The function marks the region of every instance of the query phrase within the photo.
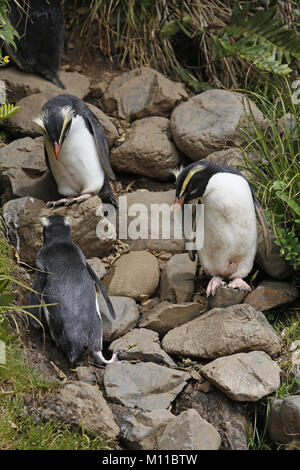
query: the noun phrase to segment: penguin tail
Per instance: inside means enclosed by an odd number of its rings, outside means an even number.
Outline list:
[[[52,77],[50,81],[59,88],[64,89],[66,89],[65,85],[61,82],[58,76],[53,76],[55,77]]]

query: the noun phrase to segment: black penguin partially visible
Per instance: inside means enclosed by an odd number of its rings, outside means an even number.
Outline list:
[[[64,45],[64,40],[65,24],[62,10],[60,0],[18,0],[18,2],[10,1],[10,7],[9,20],[20,36],[20,40],[16,42],[17,50],[7,42],[6,49],[9,56],[18,67],[26,72],[39,74],[44,78],[61,88],[65,88],[59,78],[60,59]]]
[[[47,101],[44,105],[39,116],[33,120],[42,128],[44,135],[44,146],[46,162],[56,182],[58,191],[64,198],[54,201],[49,201],[48,205],[56,206],[62,204],[67,205],[80,202],[98,194],[102,201],[118,207],[109,183],[109,179],[115,180],[115,175],[112,169],[109,156],[109,149],[104,129],[95,115],[83,101],[74,95],[62,94]]]
[[[30,306],[38,306],[29,309],[31,323],[35,327],[41,327],[41,307],[43,309],[52,337],[57,346],[64,351],[72,367],[85,351],[93,355],[97,363],[109,363],[117,361],[115,353],[111,360],[106,360],[102,354],[102,320],[97,301],[95,283],[99,288],[107,304],[111,316],[115,319],[115,312],[108,296],[103,286],[92,269],[88,264],[84,255],[77,245],[73,243],[68,220],[62,216],[51,216],[43,220],[43,235],[44,239],[43,246],[38,255],[36,261],[37,272],[32,287],[35,292],[30,293]]]

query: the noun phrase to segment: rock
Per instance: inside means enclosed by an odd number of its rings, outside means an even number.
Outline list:
[[[271,439],[277,443],[281,444],[294,443],[300,445],[300,395],[292,395],[282,399],[271,399],[271,411],[268,429]]]
[[[175,363],[160,346],[159,337],[158,333],[144,328],[135,328],[124,336],[112,342],[109,347],[109,350],[113,352],[118,352],[118,358],[121,360],[125,360],[129,361],[134,360],[146,362],[162,363],[175,368]]]
[[[184,411],[167,424],[158,443],[158,450],[218,450],[221,445],[221,439],[219,433],[211,424],[201,417],[197,411],[193,409]]]
[[[97,216],[101,207],[101,202],[97,195],[81,203],[66,207],[52,208],[47,208],[46,204],[42,201],[31,197],[25,197],[9,201],[4,205],[2,214],[8,230],[10,240],[17,250],[22,261],[30,264],[34,263],[38,252],[42,245],[42,224],[39,218],[51,215],[58,215],[69,216],[71,219],[71,231],[73,240],[80,248],[87,258],[93,256],[103,256],[109,254],[114,242],[114,235],[108,229],[106,237],[102,239],[98,238],[97,232],[99,235],[98,226],[105,224],[110,226],[110,223],[102,216]]]
[[[160,192],[150,192],[137,191],[118,197],[119,211],[118,238],[124,241],[131,246],[133,250],[143,250],[148,249],[153,252],[167,251],[171,253],[184,251],[184,241],[181,227],[174,218],[174,213],[170,211],[170,207],[173,203],[175,198],[175,190]]]
[[[201,367],[201,373],[232,400],[241,401],[256,401],[269,394],[277,390],[280,385],[280,367],[263,351],[254,351],[247,353],[240,353],[227,356],[221,357]]]
[[[299,349],[291,353],[291,369],[292,367],[291,373],[296,379],[300,379],[300,349]]]
[[[186,382],[189,378],[189,374],[178,370],[172,369],[152,363],[144,363],[132,364],[123,362],[108,364],[105,369],[104,384],[107,398],[112,401],[123,405],[130,408],[138,408],[147,411],[151,411],[155,409],[167,409],[186,384]]]
[[[163,181],[168,180],[173,180],[174,177],[170,170],[180,165],[182,158],[180,153],[173,142],[170,131],[170,124],[169,119],[157,116],[142,119],[134,122],[130,133],[127,137],[124,143],[114,149],[111,154],[111,162],[114,169],[120,172],[128,172],[149,177]]]
[[[215,388],[207,394],[202,391],[186,388],[180,395],[176,402],[175,412],[177,413],[190,408],[194,408],[199,414],[213,425],[218,431],[221,437],[222,442],[221,446],[222,450],[228,449],[233,450],[248,450],[248,436],[250,428],[250,423],[246,412],[240,404],[227,398],[224,394]]]
[[[3,170],[0,174],[0,192],[4,195],[3,203],[15,197],[30,196],[45,201],[52,200],[58,197],[55,184],[47,168],[44,155],[43,138],[41,137],[34,139],[27,137],[13,141],[0,149],[0,156],[1,166]]]
[[[156,448],[158,440],[164,430],[167,423],[174,419],[174,415],[169,411],[165,409],[155,409],[148,412],[144,412],[140,410],[128,409],[114,404],[112,407],[116,422],[120,428],[120,436],[126,447],[126,448],[134,450],[152,450]]]
[[[204,158],[207,160],[217,164],[223,164],[232,166],[238,169],[245,177],[249,177],[249,173],[245,167],[246,162],[242,153],[238,148],[232,147],[227,149],[218,151],[211,153]],[[249,158],[253,159],[255,156],[249,154]]]
[[[76,373],[79,381],[82,382],[92,385],[96,385],[96,376],[92,368],[92,367],[91,367],[80,366],[76,367]]]
[[[151,296],[157,289],[160,275],[158,261],[151,253],[144,251],[136,251],[124,255],[116,261],[112,269],[112,275],[111,280],[108,286],[108,291],[109,295],[131,297],[138,301],[141,295]]]
[[[149,116],[168,116],[175,105],[183,99],[187,99],[187,94],[183,85],[179,83],[171,81],[158,72],[148,67],[141,67],[141,68],[124,73],[114,78],[111,82],[102,99],[103,106],[110,115],[128,120],[137,119]]]
[[[15,103],[26,96],[27,96],[39,93],[51,93],[53,96],[66,93],[74,95],[82,99],[88,95],[89,91],[89,78],[76,72],[68,72],[60,71],[60,78],[66,87],[64,91],[53,84],[47,81],[40,76],[22,71],[14,66],[7,68],[1,68],[0,75],[0,79],[5,81],[7,92],[7,98],[8,102]]]
[[[255,310],[250,305],[244,304],[237,305],[225,308],[215,308],[203,314],[197,318],[169,331],[163,339],[162,346],[169,354],[179,356],[211,359],[241,352],[246,352],[254,350],[260,350],[264,351],[271,356],[277,355],[280,351],[280,347],[281,341],[272,327],[262,313]]]
[[[194,280],[196,275],[197,265],[197,261],[192,262],[187,253],[174,255],[166,264],[166,266],[161,275],[160,292],[160,299],[178,303],[189,302],[192,298],[194,287]]]
[[[221,150],[227,145],[238,145],[244,142],[245,138],[239,128],[249,128],[250,124],[249,116],[250,114],[249,105],[257,126],[265,125],[263,116],[254,103],[244,97],[240,94],[220,89],[212,89],[199,94],[189,99],[188,101],[177,106],[172,113],[171,118],[171,128],[173,137],[176,144],[182,152],[193,160],[197,161],[216,151]]]
[[[265,246],[263,236],[260,228],[258,225],[257,255],[256,253],[255,261],[264,271],[268,275],[275,279],[284,279],[291,275],[293,269],[291,265],[289,265],[288,261],[280,255],[280,247],[275,244],[275,238],[271,228],[269,228],[271,235],[271,251],[268,258],[266,257],[265,252]]]
[[[111,147],[116,141],[119,137],[118,131],[113,123],[105,113],[99,108],[89,103],[86,103],[90,110],[94,113],[101,124],[103,126],[109,147]]]
[[[87,383],[81,382],[72,382],[65,384],[55,396],[51,393],[51,398],[41,412],[42,418],[48,420],[53,420],[58,421],[78,427],[81,431],[83,428],[85,432],[96,436],[100,435],[105,438],[116,439],[119,433],[119,429],[114,420],[112,413],[101,392],[98,388]]]
[[[297,288],[291,284],[283,282],[273,281],[262,281],[256,288],[252,293],[248,294],[244,301],[246,303],[250,305],[257,310],[263,311],[272,308],[292,302],[297,298],[298,294]]]
[[[136,302],[132,299],[127,297],[109,296],[116,314],[116,319],[112,319],[102,295],[97,295],[98,304],[101,312],[103,324],[103,341],[108,342],[126,334],[130,329],[134,328],[137,324],[139,316],[139,311]]]
[[[163,301],[147,312],[143,314],[139,322],[139,327],[148,328],[157,332],[161,335],[165,334],[170,330],[183,324],[199,316],[203,309],[199,303],[194,302],[190,302],[179,304],[175,304],[165,301]]]
[[[100,279],[102,279],[106,274],[106,269],[104,265],[100,259],[96,257],[92,257],[92,258],[87,259],[88,264],[89,264],[99,278]]]
[[[217,307],[223,307],[223,308],[231,306],[242,303],[245,297],[247,296],[248,292],[242,290],[230,288],[227,286],[221,286],[216,289],[216,292],[214,296],[210,296],[208,300],[209,308],[211,309]]]

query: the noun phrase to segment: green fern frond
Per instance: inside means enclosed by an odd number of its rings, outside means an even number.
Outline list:
[[[12,104],[4,104],[0,105],[0,121],[10,118],[16,114],[19,111],[20,107],[21,106],[16,106]]]

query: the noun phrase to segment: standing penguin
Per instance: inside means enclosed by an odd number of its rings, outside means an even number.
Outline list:
[[[97,118],[84,102],[75,96],[67,94],[63,94],[49,100],[45,103],[39,116],[33,120],[43,129],[44,137],[44,146],[46,162],[57,184],[58,193],[66,197],[55,201],[50,201],[47,205],[69,205],[75,202],[80,202],[98,194],[102,201],[110,203],[118,207],[109,183],[109,178],[115,181],[115,175],[111,167],[109,156],[109,150],[104,130]]]
[[[183,204],[199,198],[204,205],[204,238],[202,248],[197,251],[199,260],[206,273],[212,276],[207,288],[207,296],[214,295],[218,286],[225,285],[224,279],[230,280],[229,287],[252,291],[249,285],[242,279],[248,275],[252,268],[257,249],[257,230],[255,212],[261,225],[266,247],[267,256],[270,250],[270,236],[265,218],[252,189],[245,177],[236,169],[227,165],[220,165],[204,160],[192,164],[178,172],[176,176],[176,198],[174,202],[174,210],[180,209]]]
[[[64,40],[65,24],[62,10],[60,0],[19,0],[10,2],[10,6],[9,21],[19,34],[20,38],[16,45],[17,50],[7,42],[6,49],[8,54],[19,68],[27,72],[39,74],[44,78],[61,88],[65,88],[59,78],[60,59],[64,45]]]
[[[41,303],[53,305],[43,305],[43,310],[53,339],[57,346],[63,350],[73,367],[84,351],[90,352],[98,363],[110,363],[116,361],[116,353],[111,360],[106,360],[102,354],[102,320],[97,301],[95,283],[99,288],[107,304],[111,316],[115,319],[115,313],[110,300],[103,286],[92,269],[88,264],[84,255],[77,245],[73,243],[68,220],[62,216],[51,216],[43,220],[43,246],[37,256],[36,263],[37,272],[32,287],[34,291],[30,297],[30,305],[40,307],[29,307],[31,324],[35,327],[41,326]]]

